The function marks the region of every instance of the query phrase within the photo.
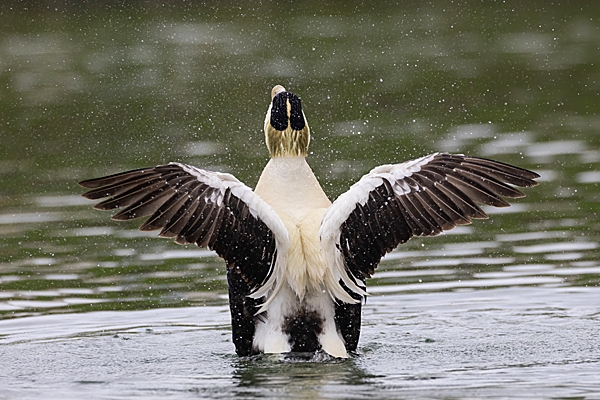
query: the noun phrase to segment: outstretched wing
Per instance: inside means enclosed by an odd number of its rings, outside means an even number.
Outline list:
[[[208,247],[225,259],[230,272],[238,273],[251,290],[256,290],[268,280],[275,266],[277,254],[285,254],[289,241],[287,230],[273,209],[268,205],[248,187],[229,174],[206,171],[185,164],[171,163],[150,168],[144,168],[80,182],[81,186],[92,189],[82,195],[89,199],[109,198],[95,205],[95,209],[106,210],[122,208],[112,219],[125,220],[150,216],[139,228],[143,231],[160,230],[159,236],[172,238],[179,244],[194,243],[201,247]]]
[[[365,278],[371,277],[382,256],[413,236],[433,236],[457,226],[471,223],[472,219],[481,219],[489,217],[477,204],[505,207],[510,206],[503,198],[520,198],[526,195],[512,186],[530,187],[538,184],[533,179],[540,177],[536,173],[496,161],[453,154],[437,153],[400,164],[379,166],[363,177],[333,203],[324,216],[320,231],[322,246],[335,278],[342,281],[351,291],[361,295],[367,294],[363,290]]]

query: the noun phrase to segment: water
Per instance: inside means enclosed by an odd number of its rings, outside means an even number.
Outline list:
[[[370,8],[354,2],[342,8],[315,3],[274,5],[248,2],[245,6],[170,4],[24,6],[17,1],[0,4],[3,25],[0,29],[0,257],[0,398],[127,398],[131,397],[354,398],[600,398],[600,363],[599,148],[600,9],[590,5],[461,6],[442,1],[420,6]],[[301,96],[313,135],[310,162],[332,200],[375,165],[406,160],[439,150],[489,157],[539,171],[542,183],[508,209],[486,209],[491,218],[434,238],[413,239],[386,257],[370,282],[359,352],[346,361],[265,356],[249,360],[236,357],[231,343],[224,265],[208,250],[180,246],[137,230],[138,223],[112,223],[108,214],[92,210],[76,181],[127,169],[176,161],[232,173],[253,187],[267,158],[261,129],[271,87],[280,83]]]
[[[273,355],[247,360],[233,355],[226,307],[163,308],[139,311],[102,311],[79,314],[49,315],[3,321],[3,360],[10,360],[3,373],[10,376],[5,397],[50,398],[76,398],[90,392],[97,398],[115,397],[172,398],[202,397],[217,398],[242,397],[349,398],[394,397],[488,397],[492,398],[521,397],[596,397],[599,344],[597,290],[581,288],[550,288],[512,287],[483,290],[376,296],[370,299],[364,315],[364,330],[359,353],[347,361],[299,361]]]

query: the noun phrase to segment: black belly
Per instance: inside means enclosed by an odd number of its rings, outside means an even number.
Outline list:
[[[324,320],[321,315],[314,311],[301,310],[294,315],[285,318],[282,329],[283,332],[288,335],[292,352],[314,352],[321,349],[321,345],[318,339],[323,330]]]
[[[255,333],[256,325],[260,318],[265,318],[264,314],[256,316],[261,300],[256,300],[249,297],[250,289],[241,276],[232,269],[228,269],[227,273],[232,327],[232,339],[236,349],[236,353],[240,356],[247,356],[259,353],[252,346]],[[323,331],[325,321],[321,315],[314,311],[302,309],[296,313],[285,318],[281,330],[288,335],[292,352],[314,352],[322,349],[318,337]],[[356,351],[360,334],[361,322],[361,303],[354,304],[338,303],[335,307],[335,324],[345,343],[347,351]],[[353,297],[358,295],[352,293]]]

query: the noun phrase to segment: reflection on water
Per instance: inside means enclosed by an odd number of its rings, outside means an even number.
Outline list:
[[[356,2],[342,9],[309,2],[300,6],[253,2],[242,7],[182,3],[121,6],[83,3],[28,10],[18,1],[0,4],[4,23],[0,28],[0,253],[0,352],[3,358],[0,391],[8,397],[82,397],[92,391],[108,398],[125,391],[135,396],[232,397],[372,398],[378,393],[392,397],[516,397],[587,396],[597,390],[600,262],[599,247],[600,186],[598,8],[532,4],[513,9],[502,4],[459,5],[443,1],[414,6],[403,4],[376,10]],[[296,362],[276,357],[242,360],[232,354],[224,265],[210,250],[179,246],[137,229],[138,223],[115,223],[80,196],[76,181],[132,168],[176,161],[232,173],[252,187],[267,160],[261,128],[271,86],[282,84],[300,94],[312,131],[310,163],[332,200],[375,165],[401,161],[435,151],[449,151],[494,158],[541,172],[540,185],[506,209],[487,209],[491,219],[460,227],[436,238],[414,239],[386,256],[370,284],[359,354],[347,362]]]
[[[239,391],[248,396],[253,395],[260,396],[265,387],[290,395],[294,395],[304,398],[318,398],[324,395],[333,395],[337,397],[352,396],[352,391],[358,387],[371,383],[373,377],[361,369],[356,359],[344,360],[337,360],[319,359],[305,360],[301,358],[277,355],[264,355],[257,359],[239,361],[234,364],[235,368],[232,375],[236,382]],[[340,392],[340,388],[346,389]],[[335,392],[330,390],[334,388]]]

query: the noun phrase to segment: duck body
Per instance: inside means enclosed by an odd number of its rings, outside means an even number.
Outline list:
[[[90,199],[109,198],[95,205],[100,210],[123,209],[112,217],[117,221],[149,216],[140,230],[160,230],[159,236],[173,238],[177,244],[193,243],[213,250],[226,261],[233,340],[238,356],[263,353],[313,352],[321,350],[332,356],[344,358],[357,348],[360,333],[362,301],[367,297],[365,281],[372,275],[382,256],[413,236],[433,236],[486,215],[477,203],[501,207],[509,206],[503,197],[516,198],[525,196],[513,186],[535,186],[539,174],[496,161],[458,155],[437,153],[399,164],[376,167],[331,204],[306,160],[310,138],[310,132],[299,98],[279,85],[273,88],[264,126],[265,137],[271,158],[264,169],[254,191],[229,174],[209,171],[178,163],[133,170],[79,183],[90,190],[83,195]]]
[[[313,352],[323,348],[327,353],[339,357],[347,356],[345,342],[336,323],[340,316],[333,300],[327,292],[324,282],[327,267],[319,237],[319,231],[323,216],[331,204],[307,162],[304,156],[275,157],[269,161],[262,173],[254,192],[273,208],[284,224],[289,235],[290,243],[285,266],[285,283],[271,304],[265,316],[255,318],[256,333],[250,352],[284,353],[289,352]],[[229,288],[235,287],[234,280],[229,280]],[[238,349],[238,353],[248,351],[248,349]],[[231,308],[236,306],[230,302]]]

